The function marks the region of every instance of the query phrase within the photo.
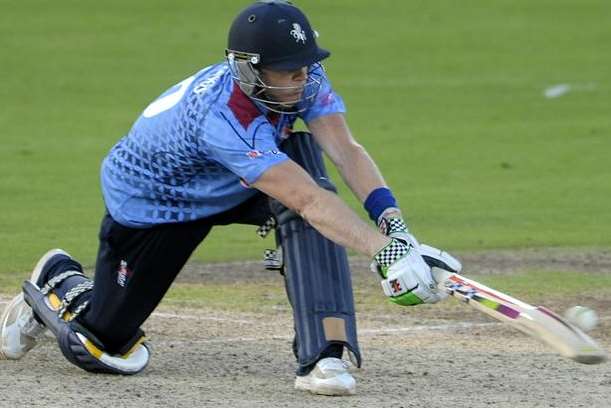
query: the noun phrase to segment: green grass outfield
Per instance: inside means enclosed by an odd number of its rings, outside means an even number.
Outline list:
[[[349,108],[348,119],[355,136],[374,156],[409,217],[411,228],[421,240],[450,249],[473,249],[559,246],[608,248],[611,244],[611,166],[607,163],[611,147],[611,32],[609,22],[611,3],[597,0],[426,1],[298,0],[321,35],[319,43],[334,52],[326,67],[336,89],[343,95]],[[40,254],[50,247],[63,247],[89,266],[94,262],[99,221],[103,210],[98,178],[100,160],[150,101],[167,88],[201,68],[222,58],[228,24],[246,1],[166,1],[0,0],[0,274],[6,282],[30,269]],[[258,257],[268,243],[257,239],[252,228],[230,227],[217,230],[195,258],[210,261]],[[557,84],[570,84],[572,91],[554,100],[543,97],[544,89]],[[366,215],[342,184],[339,191],[362,216]]]

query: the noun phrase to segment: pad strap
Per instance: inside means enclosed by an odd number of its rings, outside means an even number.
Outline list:
[[[261,238],[265,238],[270,232],[276,228],[276,221],[274,217],[270,217],[265,221],[263,225],[262,225],[257,229],[257,233]]]
[[[79,284],[72,288],[67,292],[63,298],[58,314],[59,317],[62,318],[67,310],[74,300],[83,294],[92,290],[93,288],[93,281],[88,280]],[[85,301],[79,305],[73,312],[69,320],[72,320],[86,308],[89,302]]]
[[[280,245],[276,250],[272,249],[265,249],[264,254],[264,268],[268,270],[282,271],[284,266],[282,248]]]
[[[62,273],[57,275],[48,281],[40,291],[43,295],[47,295],[51,290],[57,287],[60,283],[73,276],[81,276],[86,277],[83,273],[79,271],[72,270],[70,271],[66,271]]]

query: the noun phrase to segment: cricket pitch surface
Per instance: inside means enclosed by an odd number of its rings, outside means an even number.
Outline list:
[[[451,299],[442,307],[433,306],[387,309],[382,314],[359,307],[358,294],[379,291],[380,302],[385,302],[381,290],[362,259],[354,258],[353,275],[363,367],[352,371],[357,381],[357,395],[348,397],[323,397],[294,390],[294,359],[291,352],[292,320],[288,304],[263,313],[210,309],[161,306],[144,325],[153,353],[149,366],[139,375],[127,377],[88,374],[65,361],[54,341],[45,341],[20,361],[0,361],[0,407],[63,407],[67,406],[104,407],[334,407],[574,407],[603,408],[611,405],[611,362],[593,366],[583,365],[562,358],[542,344]],[[553,250],[528,250],[457,254],[469,269],[465,274],[476,278],[488,274],[511,274],[526,269],[544,268],[611,274],[611,252],[564,252]],[[189,264],[177,282],[266,282],[283,282],[278,274],[263,270],[259,264],[246,262],[217,265]],[[562,313],[567,306],[585,304],[596,309],[601,319],[599,326],[591,333],[607,350],[611,350],[611,301],[608,297],[575,293],[569,298],[549,297],[538,302]],[[1,302],[9,299],[3,294]]]

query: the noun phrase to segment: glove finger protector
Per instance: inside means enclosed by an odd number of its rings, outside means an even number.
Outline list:
[[[436,267],[454,273],[460,273],[462,269],[462,265],[460,261],[446,252],[434,247],[424,244],[420,244],[419,250],[423,259],[429,267]]]

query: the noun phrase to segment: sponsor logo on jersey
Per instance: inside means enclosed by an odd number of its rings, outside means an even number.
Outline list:
[[[129,278],[132,276],[133,272],[128,268],[128,264],[126,261],[122,260],[120,262],[119,268],[117,271],[117,282],[121,287],[125,287]]]
[[[306,41],[306,34],[298,23],[293,23],[292,27],[294,28],[290,31],[290,35],[294,38],[296,42],[300,42],[301,41],[304,45]]]
[[[252,150],[246,153],[246,154],[249,158],[254,159],[255,159],[262,156],[264,154],[260,151],[256,150]]]
[[[248,151],[246,154],[249,158],[254,159],[261,157],[266,154],[270,155],[276,155],[280,154],[280,151],[273,149],[275,150],[265,150],[267,151],[254,150]]]

